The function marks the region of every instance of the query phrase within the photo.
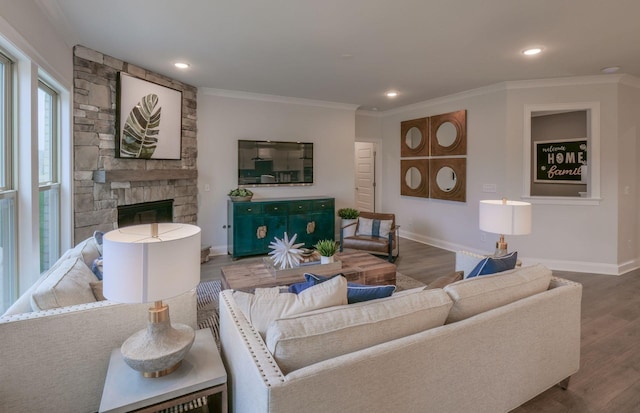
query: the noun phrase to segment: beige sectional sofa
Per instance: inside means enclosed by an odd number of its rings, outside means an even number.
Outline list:
[[[92,239],[87,239],[65,253],[61,259],[28,290],[0,319],[0,412],[28,412],[35,411],[58,412],[93,412],[98,411],[111,351],[121,345],[130,335],[146,326],[148,304],[119,304],[109,301],[96,301],[90,286],[79,281],[97,281],[89,268],[93,260],[101,254]],[[169,305],[172,322],[186,324],[196,329],[196,292],[195,290],[166,301]],[[50,309],[34,311],[34,306],[46,304]],[[82,302],[74,305],[65,305],[73,302]]]
[[[329,306],[305,313],[290,314],[270,323],[266,329],[258,330],[248,321],[246,303],[236,301],[237,293],[227,289],[220,294],[220,320],[222,355],[227,367],[232,411],[242,413],[279,412],[440,412],[507,412],[574,374],[579,369],[580,349],[580,312],[582,289],[580,284],[554,277],[546,267],[535,265],[501,273],[456,282],[441,289],[418,289],[400,292],[390,297],[351,305]]]

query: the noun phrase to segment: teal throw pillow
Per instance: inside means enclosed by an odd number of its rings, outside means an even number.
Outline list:
[[[470,273],[466,278],[471,278],[484,275],[488,275],[497,273],[515,268],[517,261],[517,251],[516,251],[500,257],[488,257],[479,262],[478,264]]]

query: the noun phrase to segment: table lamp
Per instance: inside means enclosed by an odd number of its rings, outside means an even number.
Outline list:
[[[481,200],[479,208],[479,222],[480,230],[492,233],[500,234],[499,240],[496,244],[495,256],[502,256],[507,254],[507,244],[504,238],[505,235],[522,235],[531,233],[531,204],[526,202],[514,201],[508,201],[505,197],[501,200]]]
[[[103,282],[104,296],[110,300],[123,303],[141,303],[154,302],[153,307],[149,308],[147,328],[136,332],[123,343],[121,350],[125,362],[133,369],[139,371],[146,377],[160,377],[175,371],[193,344],[195,333],[191,327],[181,324],[171,324],[168,306],[161,301],[179,295],[196,287],[200,280],[200,250],[201,230],[197,226],[179,223],[160,223],[130,226],[107,232],[103,238]]]

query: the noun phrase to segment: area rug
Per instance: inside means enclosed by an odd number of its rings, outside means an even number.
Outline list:
[[[202,329],[206,328],[210,328],[219,348],[219,326],[218,299],[221,288],[221,284],[218,279],[213,281],[205,281],[200,283],[197,288],[197,321],[198,329]],[[425,286],[426,284],[400,273],[396,273],[396,286],[398,291],[421,287]]]
[[[197,288],[197,323],[198,329],[210,328],[215,340],[219,348],[219,324],[218,303],[218,299],[221,288],[221,283],[218,279],[213,281],[205,281],[200,283]]]

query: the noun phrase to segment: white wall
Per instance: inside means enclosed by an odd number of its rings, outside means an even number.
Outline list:
[[[619,97],[619,78],[603,77],[582,79],[518,82],[510,82],[429,101],[384,113],[382,124],[384,193],[383,209],[396,212],[403,236],[452,250],[465,249],[480,252],[492,252],[498,236],[481,232],[478,226],[478,202],[482,199],[521,199],[523,194],[523,157],[524,105],[529,104],[599,102],[601,133],[601,201],[575,205],[533,204],[533,231],[531,235],[506,237],[510,250],[518,250],[525,263],[541,262],[555,269],[618,274],[640,265],[638,249],[637,171],[635,165],[638,160],[637,123],[640,102],[637,85]],[[467,155],[467,199],[465,203],[400,196],[400,121],[450,112],[461,109],[467,109],[468,150]],[[482,184],[497,184],[497,193],[482,193]],[[627,185],[633,192],[623,201],[620,194]],[[619,105],[624,105],[627,109],[619,120]],[[633,247],[627,247],[628,239],[632,239]]]
[[[237,139],[297,141],[314,142],[314,184],[310,186],[295,186],[251,188],[254,193],[254,200],[281,197],[327,196],[336,198],[336,208],[353,205],[354,174],[355,107],[317,102],[252,95],[246,98],[239,92],[235,98],[233,92],[223,94],[203,88],[198,93],[198,175],[199,201],[198,224],[202,229],[202,242],[211,245],[215,254],[226,254],[227,232],[224,227],[227,223],[227,192],[237,186]],[[205,184],[209,187],[210,191],[205,191]]]
[[[0,33],[38,65],[46,71],[59,82],[70,88],[73,84],[73,59],[71,46],[65,44],[64,39],[59,35],[34,1],[0,0]]]
[[[509,196],[505,188],[505,165],[503,161],[506,157],[505,124],[505,90],[488,89],[480,94],[458,95],[422,103],[403,110],[394,111],[383,119],[384,187],[383,205],[385,210],[394,211],[403,236],[451,250],[466,249],[477,251],[493,251],[494,237],[489,237],[483,243],[478,226],[478,201],[487,197],[481,193],[482,183],[492,183],[497,185],[498,193],[491,196]],[[468,151],[467,160],[467,190],[465,203],[404,196],[400,196],[400,121],[413,119],[456,111],[463,109],[467,110]]]

